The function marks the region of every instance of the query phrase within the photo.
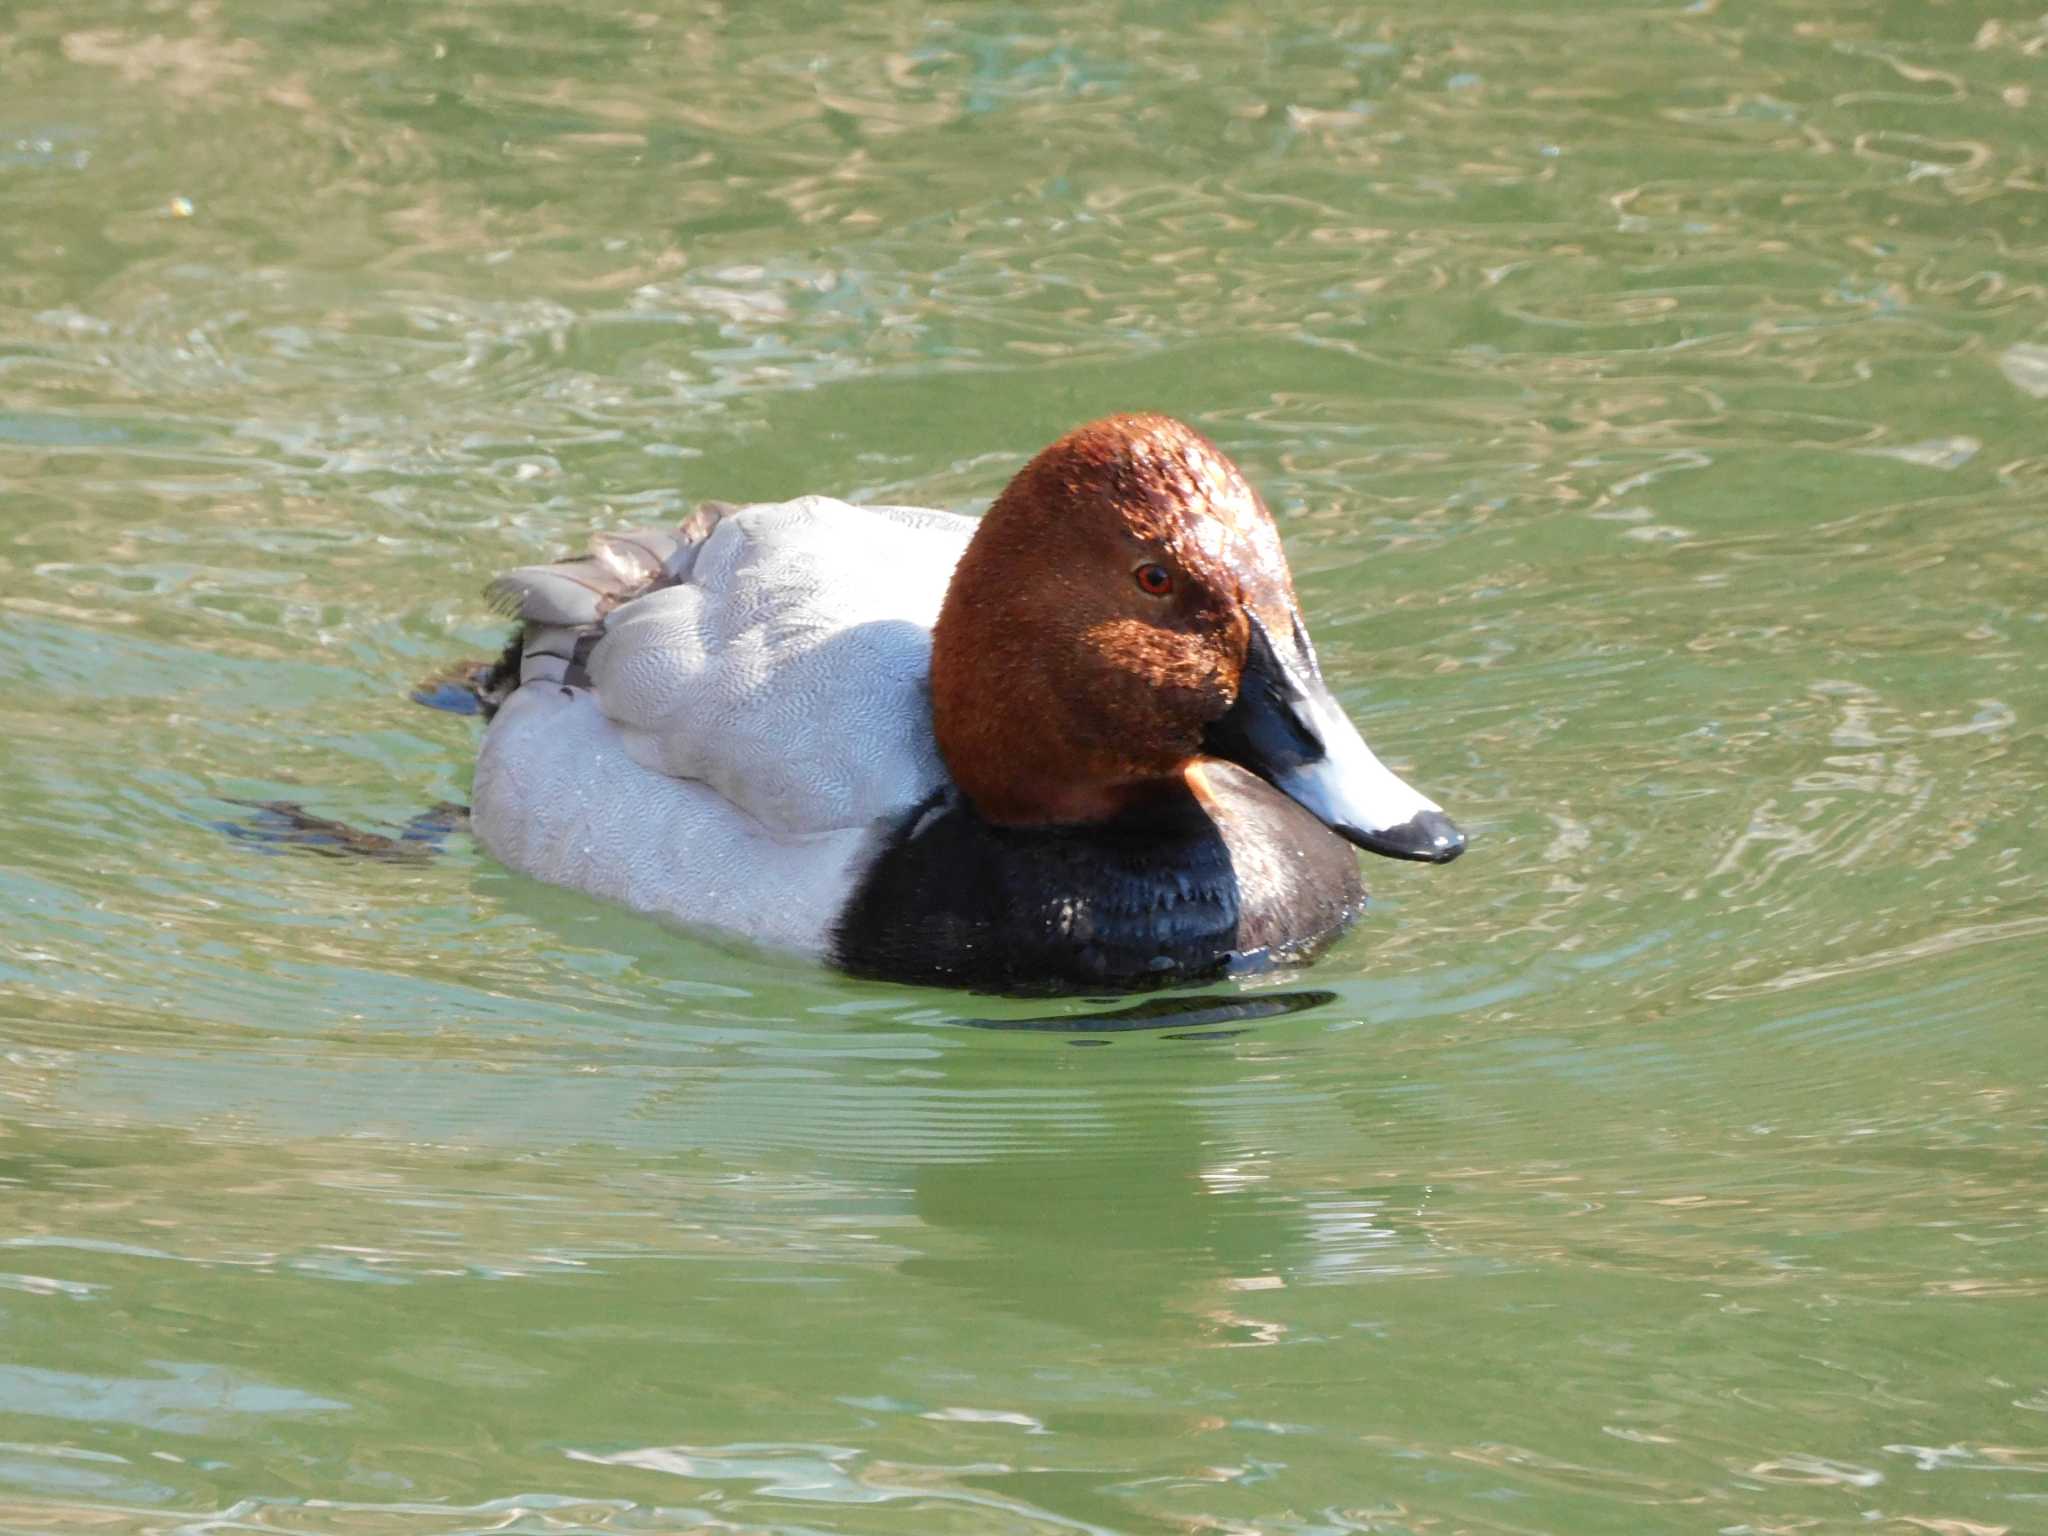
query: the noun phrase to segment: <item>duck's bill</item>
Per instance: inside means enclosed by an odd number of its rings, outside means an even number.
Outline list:
[[[1302,641],[1302,659],[1283,656],[1256,615],[1238,698],[1230,710],[1209,727],[1204,745],[1208,754],[1240,764],[1300,804],[1340,835],[1367,850],[1394,858],[1436,863],[1454,860],[1465,849],[1465,836],[1437,805],[1380,763],[1321,680]]]

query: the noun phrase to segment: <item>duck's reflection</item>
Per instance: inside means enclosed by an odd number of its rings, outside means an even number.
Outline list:
[[[1070,1033],[1074,1040],[1118,1045],[1112,1070],[1076,1067],[1057,1073],[1066,1100],[1021,1147],[1016,1134],[1029,1107],[988,1095],[989,1118],[1009,1118],[1007,1145],[1000,1156],[929,1162],[909,1172],[911,1206],[920,1227],[899,1239],[915,1251],[901,1261],[902,1272],[961,1294],[972,1310],[1056,1324],[1097,1340],[1178,1332],[1211,1344],[1270,1344],[1286,1334],[1288,1308],[1259,1307],[1257,1297],[1319,1268],[1316,1215],[1291,1176],[1314,1168],[1322,1124],[1349,1123],[1285,1040],[1261,1041],[1259,1023],[1330,1005],[1330,991],[1302,990],[1267,994],[1158,997],[1082,1013],[965,1021],[979,1028]],[[1166,1040],[1229,1039],[1228,1046],[1195,1052]],[[1130,1034],[1141,1029],[1164,1037],[1149,1044]],[[1090,1079],[1076,1096],[1075,1071]]]

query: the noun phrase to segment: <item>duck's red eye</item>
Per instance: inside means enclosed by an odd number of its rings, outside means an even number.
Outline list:
[[[1153,596],[1165,596],[1172,592],[1174,583],[1171,572],[1165,566],[1155,563],[1148,563],[1138,567],[1134,573],[1136,581],[1142,591]]]

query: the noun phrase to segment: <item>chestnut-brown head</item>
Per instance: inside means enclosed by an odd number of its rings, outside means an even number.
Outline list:
[[[989,510],[957,567],[933,635],[932,692],[937,743],[959,787],[982,816],[1001,825],[1046,826],[1101,821],[1179,779],[1200,755],[1226,756],[1274,783],[1354,841],[1399,856],[1447,860],[1464,842],[1436,807],[1379,766],[1323,686],[1273,520],[1235,465],[1201,434],[1168,416],[1123,414],[1091,423],[1054,442],[1021,470]]]

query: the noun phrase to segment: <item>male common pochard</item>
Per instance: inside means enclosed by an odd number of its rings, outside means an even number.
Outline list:
[[[473,827],[486,848],[511,868],[666,918],[807,954],[859,975],[1015,991],[1110,989],[1196,978],[1314,954],[1364,907],[1353,845],[1397,858],[1445,863],[1465,841],[1439,807],[1380,764],[1324,685],[1271,515],[1230,459],[1189,426],[1160,415],[1121,415],[1080,427],[1030,460],[982,517],[809,498],[700,512],[679,530],[601,536],[588,558],[508,572],[491,589],[522,627],[481,693],[490,716],[474,778]]]

